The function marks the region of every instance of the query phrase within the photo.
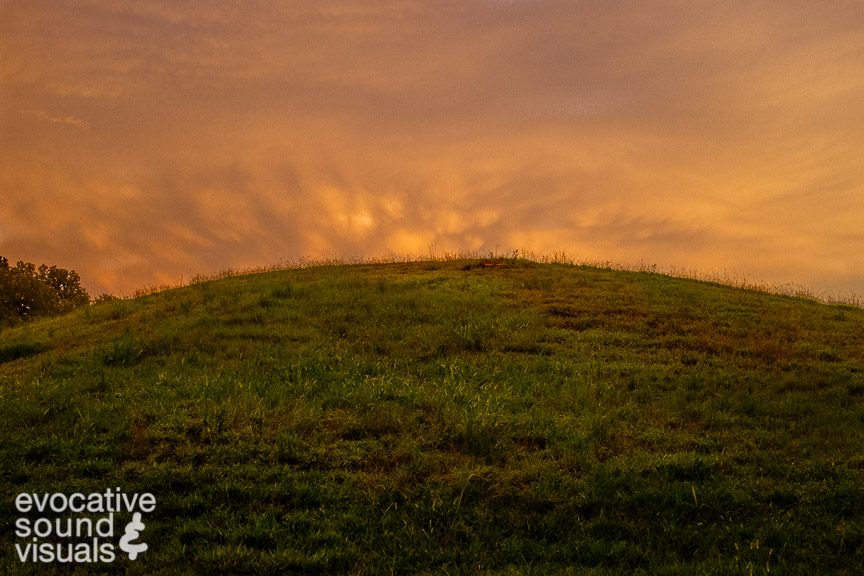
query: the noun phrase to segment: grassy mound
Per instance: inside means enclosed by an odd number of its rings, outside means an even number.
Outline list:
[[[234,277],[128,300],[114,301],[0,333],[0,573],[256,574],[555,574],[853,574],[864,570],[864,310],[656,275],[507,260],[315,267]],[[140,537],[150,548],[134,561],[118,551],[114,562],[67,565],[21,562],[15,548],[31,541],[15,534],[18,493],[100,493],[115,486],[128,493],[152,493],[158,501]],[[130,520],[118,512],[118,528]]]

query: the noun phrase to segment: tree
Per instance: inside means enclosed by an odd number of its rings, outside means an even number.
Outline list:
[[[89,296],[85,289],[80,286],[80,277],[74,270],[70,271],[53,266],[49,267],[43,264],[38,269],[38,276],[40,280],[51,288],[56,299],[56,308],[55,313],[64,313],[78,307],[89,303]]]
[[[78,273],[53,266],[42,265],[37,269],[33,263],[18,261],[14,267],[10,266],[7,258],[0,256],[0,324],[13,324],[39,316],[47,316],[65,313],[90,302],[86,291],[80,284]]]

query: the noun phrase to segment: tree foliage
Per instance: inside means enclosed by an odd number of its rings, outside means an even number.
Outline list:
[[[80,278],[77,272],[43,264],[38,267],[28,262],[18,261],[14,266],[10,266],[8,259],[0,255],[0,324],[12,324],[35,317],[63,314],[89,302],[89,295],[80,284]]]

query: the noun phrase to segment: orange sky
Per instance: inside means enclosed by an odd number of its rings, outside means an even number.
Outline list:
[[[574,259],[656,264],[776,283],[795,282],[824,295],[864,294],[864,5],[858,0],[811,1],[417,0],[207,2],[82,0],[67,2],[3,0],[0,4],[0,255],[76,269],[90,292],[128,294],[137,288],[226,269],[278,263],[302,258],[440,254],[451,251],[566,253]]]

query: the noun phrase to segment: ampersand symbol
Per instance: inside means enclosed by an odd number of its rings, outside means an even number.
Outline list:
[[[132,521],[127,524],[125,528],[125,533],[119,543],[119,548],[128,554],[130,560],[136,560],[139,553],[142,553],[148,549],[147,543],[131,544],[129,543],[138,538],[140,531],[144,529],[145,525],[141,520],[141,512],[134,512]]]

